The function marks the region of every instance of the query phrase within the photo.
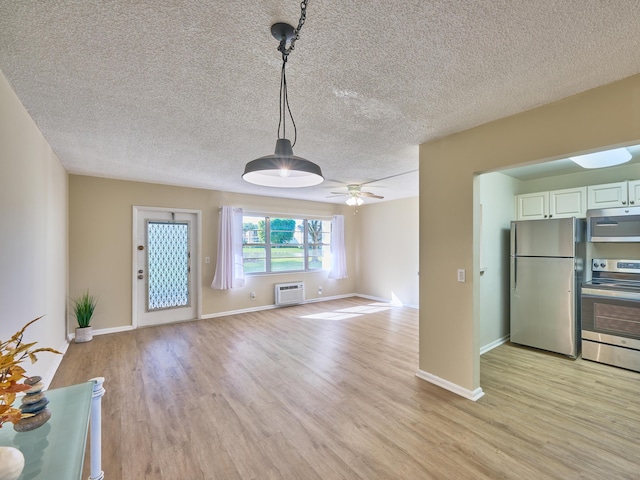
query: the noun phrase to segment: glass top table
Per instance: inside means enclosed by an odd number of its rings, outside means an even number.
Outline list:
[[[19,480],[27,479],[31,480],[44,479],[74,480],[81,479],[92,401],[93,381],[46,391],[45,395],[50,401],[48,407],[51,412],[51,418],[47,423],[31,431],[18,433],[13,429],[13,425],[6,423],[0,430],[0,446],[11,446],[21,450],[25,458],[25,466]]]

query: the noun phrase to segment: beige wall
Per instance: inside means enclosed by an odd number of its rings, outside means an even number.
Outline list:
[[[419,284],[418,280],[419,258],[419,240],[418,233],[419,217],[418,212],[419,202],[418,197],[410,198],[361,206],[356,216],[358,222],[357,261],[357,293],[387,299],[396,299],[406,305],[417,307],[419,303]]]
[[[602,147],[640,144],[640,76],[635,76],[557,102],[421,145],[420,152],[420,304],[430,306],[420,310],[420,369],[470,391],[480,388],[479,353],[479,290],[478,239],[479,198],[474,196],[474,184],[477,174],[516,165],[565,157],[572,154]],[[472,273],[465,284],[457,282],[456,271],[460,267]]]
[[[70,256],[70,294],[74,296],[86,289],[97,295],[99,301],[93,326],[97,329],[116,328],[131,325],[132,268],[132,206],[160,207],[202,210],[202,310],[203,316],[270,305],[274,302],[273,284],[282,282],[304,280],[307,300],[318,298],[318,285],[323,287],[322,298],[355,293],[355,234],[354,221],[346,206],[245,195],[198,189],[71,175],[69,182]],[[224,291],[214,290],[210,287],[215,271],[217,248],[219,210],[222,205],[241,207],[248,211],[270,212],[274,214],[297,214],[327,216],[344,213],[348,259],[349,278],[344,280],[329,280],[327,272],[289,274],[247,277],[245,287]],[[256,292],[256,300],[250,299],[250,292]],[[211,258],[211,264],[203,263],[206,256]]]
[[[39,346],[64,350],[66,346],[65,331],[67,284],[67,174],[54,153],[12,90],[4,76],[0,74],[0,261],[0,339],[6,340],[30,320],[42,315],[47,315],[28,330],[24,342],[38,341]],[[28,362],[24,365],[29,375],[40,375],[49,382],[60,357],[44,352],[34,366]]]

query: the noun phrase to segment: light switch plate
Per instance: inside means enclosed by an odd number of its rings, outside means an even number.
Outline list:
[[[466,280],[466,274],[465,269],[458,269],[457,272],[457,278],[458,282],[464,283]]]

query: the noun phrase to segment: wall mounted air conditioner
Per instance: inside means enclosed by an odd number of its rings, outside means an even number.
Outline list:
[[[290,305],[303,303],[305,298],[304,293],[304,282],[294,282],[296,283],[275,284],[275,305]]]

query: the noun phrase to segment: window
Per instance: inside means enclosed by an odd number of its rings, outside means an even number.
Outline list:
[[[331,221],[319,219],[306,219],[243,215],[243,261],[245,274],[257,274],[308,271],[316,271],[330,268],[330,253]]]

